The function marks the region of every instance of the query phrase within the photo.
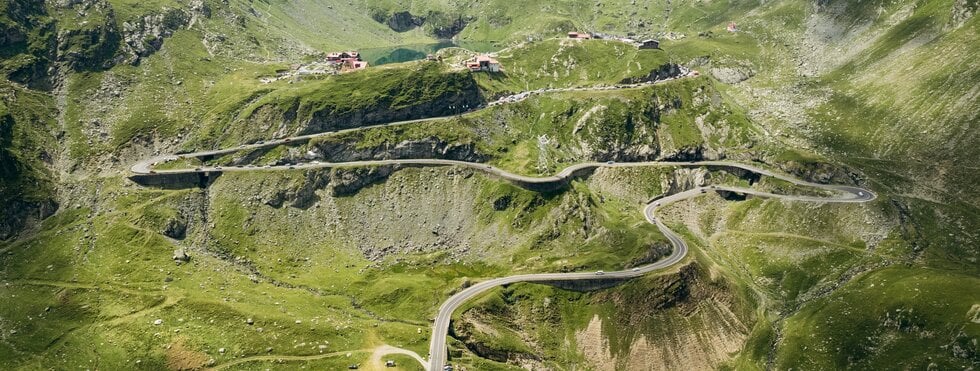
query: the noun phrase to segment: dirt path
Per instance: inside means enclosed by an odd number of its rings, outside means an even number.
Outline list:
[[[296,361],[309,361],[341,356],[358,353],[365,353],[369,350],[355,350],[351,351],[343,351],[305,356],[281,355],[271,355],[247,357],[238,359],[211,368],[208,370],[220,370],[242,364],[251,362],[268,361],[278,362],[281,361],[285,362]]]
[[[428,363],[419,355],[415,352],[409,350],[396,347],[385,344],[375,348],[368,362],[375,370],[383,370],[385,367],[384,362],[382,359],[385,355],[398,354],[410,356],[418,362],[424,368],[428,366]]]

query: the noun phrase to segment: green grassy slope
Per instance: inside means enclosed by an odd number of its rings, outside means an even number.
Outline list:
[[[617,41],[601,40],[578,41],[558,38],[506,49],[499,54],[498,58],[505,71],[500,74],[481,74],[481,86],[490,91],[503,91],[516,92],[534,90],[542,88],[561,88],[594,85],[610,85],[620,83],[630,78],[643,78],[668,63],[668,53],[661,50],[639,50],[635,46]]]
[[[547,367],[636,368],[658,352],[696,354],[707,363],[663,363],[664,368],[886,368],[895,364],[957,368],[977,365],[977,253],[980,212],[974,162],[977,153],[977,2],[944,0],[842,2],[672,1],[670,5],[552,0],[523,4],[500,1],[204,1],[209,13],[180,1],[109,0],[113,12],[47,8],[24,11],[25,0],[0,4],[0,27],[28,37],[0,44],[0,70],[13,82],[0,84],[0,206],[14,211],[19,202],[62,204],[60,211],[26,234],[0,242],[0,297],[12,305],[0,305],[0,357],[16,368],[193,368],[251,359],[242,368],[340,367],[364,361],[373,348],[385,342],[426,354],[429,320],[440,302],[468,282],[520,272],[619,269],[644,259],[665,241],[641,216],[639,204],[677,184],[691,184],[701,171],[619,170],[542,195],[461,169],[405,169],[343,197],[330,192],[352,172],[225,174],[207,189],[165,190],[138,187],[125,179],[125,167],[150,154],[237,144],[327,127],[337,120],[363,123],[444,111],[457,92],[490,96],[528,89],[609,84],[644,75],[668,62],[690,65],[706,75],[634,90],[548,94],[448,120],[344,135],[312,143],[382,153],[405,143],[446,143],[474,149],[493,165],[530,175],[549,174],[574,161],[717,157],[758,160],[817,179],[866,183],[881,196],[871,205],[815,205],[754,200],[731,202],[714,197],[673,208],[667,218],[694,246],[689,273],[650,277],[607,291],[579,294],[541,286],[517,285],[490,293],[456,320],[469,337],[452,340],[454,358],[479,369],[511,369],[518,364],[477,357],[461,339],[521,357],[538,354]],[[265,83],[260,80],[327,50],[428,42],[436,28],[459,19],[468,22],[459,38],[514,46],[499,55],[507,72],[496,77],[448,71],[434,64],[403,64],[340,76]],[[111,27],[165,13],[164,6],[195,15],[135,65],[111,62],[123,52]],[[642,51],[611,41],[573,42],[555,39],[571,29],[663,38],[665,51]],[[399,34],[377,20],[401,11],[427,17],[427,25]],[[300,158],[310,146],[281,147],[262,155],[261,163]],[[731,174],[711,172],[710,182],[748,184]],[[177,266],[170,257],[176,248],[188,249],[192,262]],[[764,180],[760,188],[807,192]],[[735,73],[748,80],[724,83],[715,79]],[[311,357],[276,365],[275,356]],[[723,30],[730,20],[739,22],[738,34]]]
[[[976,156],[976,62],[977,20],[975,3],[946,1],[830,3],[822,6],[790,1],[765,4],[746,17],[735,15],[743,32],[728,35],[719,25],[708,25],[712,35],[666,42],[664,47],[679,60],[697,62],[701,71],[733,67],[751,69],[756,75],[740,85],[719,88],[751,112],[752,119],[780,141],[800,147],[769,158],[801,164],[828,161],[848,164],[877,189],[882,199],[876,206],[889,227],[883,240],[871,239],[832,222],[836,218],[822,213],[794,211],[774,205],[763,205],[761,214],[744,205],[727,207],[725,227],[709,236],[710,256],[734,278],[767,302],[770,308],[731,365],[738,368],[754,368],[766,364],[781,368],[879,368],[895,362],[958,368],[976,364],[977,327],[972,314],[978,298],[975,291],[978,219],[973,161]],[[808,215],[797,224],[811,232],[788,232],[765,221],[784,214]],[[924,291],[959,293],[949,297],[931,299],[920,297]],[[811,42],[808,35],[818,35],[826,45]],[[792,154],[808,150],[819,152],[819,156]],[[832,61],[819,56],[835,54],[844,57]],[[575,310],[588,311],[591,306],[574,304]],[[582,328],[586,325],[569,321],[568,326]],[[901,268],[879,268],[899,262]],[[540,301],[540,294],[526,300]],[[866,283],[881,279],[874,287]],[[701,222],[703,228],[716,222]]]
[[[654,37],[669,32],[691,34],[711,26],[726,23],[759,5],[757,1],[722,1],[707,3],[696,1],[673,1],[669,3],[640,3],[624,0],[605,1],[600,3],[589,3],[565,0],[549,0],[515,6],[511,3],[503,0],[480,1],[455,1],[435,0],[417,1],[405,4],[373,0],[360,0],[360,4],[383,19],[396,12],[408,12],[416,16],[425,16],[431,13],[442,14],[446,17],[436,17],[438,22],[442,18],[454,19],[460,17],[468,21],[468,26],[459,33],[458,37],[465,40],[507,42],[520,42],[535,39],[548,38],[571,31],[587,31],[625,35],[631,33],[648,37]]]
[[[3,221],[0,225],[0,239],[7,239],[16,235],[19,230],[53,213],[57,207],[56,197],[57,187],[52,171],[49,167],[56,153],[57,144],[53,135],[55,112],[52,99],[48,96],[7,83],[1,83],[0,92],[4,98],[0,100],[0,205],[4,205]]]

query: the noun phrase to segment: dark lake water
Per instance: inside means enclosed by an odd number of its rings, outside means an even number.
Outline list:
[[[444,41],[439,43],[423,44],[403,45],[381,48],[360,49],[359,51],[362,59],[373,66],[395,63],[399,63],[425,59],[428,54],[433,54],[439,50],[451,47],[460,47],[474,51],[487,53],[496,51],[501,48],[495,44],[487,42],[462,42]]]

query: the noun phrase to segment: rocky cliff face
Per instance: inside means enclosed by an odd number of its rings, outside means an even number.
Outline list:
[[[50,89],[52,84],[49,75],[50,62],[53,58],[53,47],[54,39],[52,31],[55,25],[49,18],[43,3],[26,0],[9,1],[4,8],[0,8],[0,59],[5,60],[0,69],[10,80],[38,89],[46,90]]]
[[[130,64],[138,64],[141,59],[147,57],[157,51],[162,47],[165,38],[170,37],[174,31],[187,26],[192,18],[189,14],[179,9],[164,9],[162,13],[147,15],[133,22],[124,22],[122,26],[123,48],[124,53],[118,57],[118,61]],[[199,10],[206,13],[206,7]]]
[[[405,141],[393,146],[386,146],[358,149],[353,143],[341,142],[321,142],[305,153],[291,151],[278,162],[282,164],[318,160],[329,162],[340,162],[404,158],[409,159],[438,158],[478,162],[485,161],[487,157],[478,153],[472,144],[449,143],[435,138],[427,138],[415,141]],[[364,168],[338,168],[308,172],[305,180],[299,185],[278,190],[266,199],[265,203],[271,206],[280,207],[288,203],[291,207],[306,208],[318,201],[315,195],[316,191],[328,189],[333,196],[347,196],[355,194],[363,188],[383,181],[403,166],[380,166]],[[251,158],[247,155],[243,160]],[[245,164],[240,161],[235,164]]]
[[[733,353],[741,349],[746,340],[753,319],[742,309],[738,299],[730,293],[725,282],[711,280],[702,265],[693,264],[681,267],[678,273],[638,280],[616,289],[598,292],[590,297],[591,303],[598,305],[606,303],[613,308],[611,316],[594,315],[587,325],[576,331],[575,338],[578,348],[586,357],[590,367],[597,370],[642,369],[713,369],[730,360]]]
[[[621,83],[626,84],[633,84],[647,82],[661,81],[670,78],[675,78],[681,76],[684,71],[681,66],[675,63],[666,63],[655,69],[650,71],[648,75],[641,77],[636,77],[624,79]]]
[[[385,22],[391,29],[397,32],[405,32],[411,30],[424,24],[425,19],[421,17],[412,15],[409,11],[394,12]]]
[[[52,215],[57,211],[59,206],[57,202],[51,199],[35,201],[31,201],[19,199],[15,199],[8,202],[3,202],[4,208],[0,213],[0,240],[8,240],[15,236],[28,226],[40,221]]]
[[[547,363],[565,356],[547,352],[544,347],[560,344],[573,345],[584,356],[589,369],[606,370],[639,369],[711,369],[728,360],[731,353],[740,349],[746,338],[751,320],[741,308],[738,299],[728,292],[726,282],[714,282],[700,265],[690,263],[675,273],[630,281],[614,288],[590,293],[574,293],[558,290],[521,290],[503,289],[499,295],[506,307],[494,301],[466,310],[459,320],[452,323],[451,335],[463,342],[468,350],[483,358],[533,369],[549,369],[553,364]],[[589,321],[575,325],[575,333],[568,335],[563,331],[552,332],[539,329],[543,327],[567,328],[569,319],[564,313],[586,314]],[[668,354],[688,354],[692,356],[672,357]],[[503,340],[518,341],[518,345]]]
[[[336,106],[327,106],[314,112],[310,120],[302,126],[299,134],[307,134],[356,127],[373,124],[395,122],[429,117],[448,116],[456,113],[460,110],[452,107],[479,107],[485,103],[475,81],[468,75],[464,78],[449,75],[449,78],[460,78],[462,85],[459,90],[446,90],[428,99],[417,101],[405,106],[392,106],[391,101],[380,101],[370,106],[354,110],[349,110]]]
[[[326,161],[337,162],[390,159],[417,159],[432,158],[458,160],[472,162],[484,162],[490,157],[479,153],[473,143],[450,143],[435,137],[431,137],[417,140],[408,140],[397,143],[386,143],[381,146],[369,148],[358,149],[354,143],[328,141],[317,143],[312,152],[312,156],[306,153],[305,157]]]
[[[389,15],[384,11],[378,10],[374,12],[373,18],[378,22],[385,24],[394,31],[399,32],[406,32],[420,27],[424,27],[428,33],[437,38],[442,39],[451,39],[461,32],[474,19],[457,15],[451,15],[436,11],[431,11],[423,15],[414,15],[408,11],[396,11]]]
[[[176,31],[189,25],[192,15],[181,9],[163,8],[156,12],[131,20],[119,20],[111,4],[105,0],[59,0],[50,4],[53,13],[62,19],[57,25],[57,37],[56,50],[57,60],[64,63],[74,71],[104,70],[118,64],[136,64],[161,48],[164,41]],[[209,14],[208,8],[200,4],[193,8],[194,14]]]
[[[22,111],[20,120],[8,112],[4,97],[0,102],[0,240],[6,240],[16,235],[28,225],[52,215],[58,208],[58,204],[55,200],[51,176],[47,168],[50,155],[45,151],[44,144],[49,142],[40,136],[45,135],[39,129],[40,123],[25,119]],[[39,119],[43,119],[44,107],[35,107]],[[24,108],[17,102],[12,102],[19,111]]]
[[[57,25],[56,59],[75,71],[103,70],[112,67],[114,58],[119,49],[122,36],[118,28],[114,11],[110,4],[103,0],[60,0],[51,4],[52,14],[64,18]]]

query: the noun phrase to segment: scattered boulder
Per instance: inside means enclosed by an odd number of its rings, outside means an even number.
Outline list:
[[[186,253],[185,249],[181,248],[174,251],[173,256],[173,260],[178,264],[186,263],[190,261],[190,256]]]
[[[510,195],[506,195],[498,198],[494,200],[493,205],[493,209],[496,211],[501,211],[507,209],[510,205],[512,201],[512,197]]]
[[[710,69],[710,73],[718,80],[727,84],[736,84],[751,78],[755,73],[752,69],[743,67],[721,67],[719,68],[714,68]]]
[[[181,218],[172,218],[167,221],[165,228],[164,226],[163,234],[168,237],[179,240],[185,239],[186,235],[187,225],[186,221]]]

